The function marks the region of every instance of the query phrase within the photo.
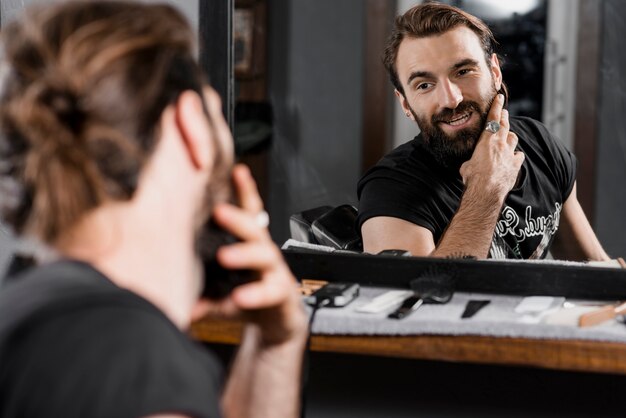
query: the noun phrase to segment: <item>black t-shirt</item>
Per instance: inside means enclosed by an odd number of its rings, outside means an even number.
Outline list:
[[[27,272],[4,287],[0,293],[0,417],[134,417],[162,413],[180,413],[195,417],[219,417],[219,389],[221,385],[221,369],[217,360],[179,331],[171,321],[151,303],[131,292],[120,288],[88,264],[71,261],[62,261]]]
[[[494,232],[494,236],[489,255],[493,258],[544,258],[558,227],[562,207],[572,190],[575,181],[576,161],[574,155],[539,122],[525,117],[510,118],[511,131],[517,134],[519,141],[518,147],[526,157],[516,186],[507,197]],[[436,162],[423,142],[420,134],[415,139],[396,148],[363,176],[358,185],[359,206],[358,229],[368,219],[378,216],[396,217],[413,223],[431,231],[437,244],[459,207],[464,188],[461,176],[457,170],[446,169]]]

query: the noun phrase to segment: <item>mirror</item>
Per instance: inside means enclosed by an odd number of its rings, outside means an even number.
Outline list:
[[[376,141],[383,146],[382,153],[417,134],[414,124],[402,126],[392,88],[385,74],[376,78],[374,67],[380,67],[380,47],[372,36],[378,27],[388,25],[394,15],[416,3],[412,1],[342,1],[267,0],[269,28],[267,40],[268,97],[274,116],[272,143],[267,153],[268,191],[266,199],[272,218],[272,233],[278,243],[289,237],[287,220],[291,214],[322,205],[356,204],[356,184],[364,169],[368,134],[372,129],[372,120],[383,124]],[[458,0],[449,2],[476,14],[485,12],[508,59],[503,73],[507,83],[516,72],[522,81],[512,92],[516,112],[539,118],[574,151],[579,159],[578,196],[608,254],[615,257],[626,254],[626,236],[615,231],[626,231],[621,208],[626,207],[626,188],[618,179],[626,179],[626,122],[621,118],[623,82],[619,78],[626,68],[619,44],[624,27],[605,23],[626,15],[626,5],[616,1],[557,0],[517,1]],[[384,85],[382,95],[374,90]],[[516,51],[520,59],[511,58]]]
[[[265,7],[265,22],[260,33],[267,43],[264,47],[265,89],[261,100],[270,106],[271,143],[245,156],[257,175],[261,173],[261,188],[272,218],[272,235],[277,242],[283,243],[289,236],[288,218],[291,214],[322,205],[356,204],[356,184],[363,171],[393,147],[417,134],[414,124],[408,124],[397,105],[379,57],[393,17],[420,0],[345,0],[341,2],[330,0],[259,0]],[[449,0],[452,4],[467,8],[472,13],[486,9],[496,21],[511,14],[525,15],[538,7],[545,11],[545,40],[531,39],[527,46],[544,47],[543,69],[534,67],[533,74],[543,75],[543,87],[526,71],[527,59],[522,60],[509,70],[521,72],[534,91],[541,91],[541,101],[531,105],[520,103],[521,107],[534,106],[544,122],[574,150],[579,160],[578,183],[579,198],[602,244],[611,256],[626,255],[626,219],[620,215],[626,205],[626,188],[620,179],[626,179],[626,119],[622,117],[624,110],[626,59],[621,47],[626,29],[620,23],[626,16],[626,4],[617,0],[511,0],[506,2],[483,0]],[[180,7],[195,27],[203,31],[198,1],[169,0]],[[27,5],[43,0],[15,1],[1,0],[1,20],[4,24]],[[4,231],[0,229],[0,247],[6,249],[11,246]],[[238,5],[250,8],[256,0],[246,0]],[[253,34],[259,35],[259,28],[255,20]],[[502,34],[514,38],[516,32]]]

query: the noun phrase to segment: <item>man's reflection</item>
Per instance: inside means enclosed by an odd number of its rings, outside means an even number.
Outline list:
[[[359,183],[359,223],[366,251],[376,253],[384,249],[405,249],[418,256],[474,256],[478,258],[542,258],[546,256],[557,231],[560,244],[551,248],[555,256],[570,259],[608,260],[576,198],[576,159],[541,123],[529,118],[510,117],[505,107],[507,96],[498,58],[494,51],[495,39],[486,24],[474,16],[448,5],[428,3],[414,7],[398,18],[385,51],[384,61],[399,100],[407,116],[418,124],[421,132],[415,139],[395,149],[365,174]]]

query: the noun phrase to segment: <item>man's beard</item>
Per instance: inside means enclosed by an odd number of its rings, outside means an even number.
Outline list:
[[[233,165],[230,159],[224,157],[224,150],[217,145],[215,162],[209,179],[207,183],[201,207],[198,210],[195,235],[195,250],[200,259],[205,260],[213,259],[218,248],[225,243],[226,232],[214,222],[212,214],[216,204],[221,203],[229,203],[236,204],[236,195],[232,181],[232,173]]]
[[[422,133],[426,146],[438,163],[445,167],[458,170],[463,163],[471,158],[486,122],[489,110],[495,98],[496,93],[495,89],[490,99],[485,100],[483,109],[480,104],[474,101],[463,101],[454,109],[446,108],[439,113],[432,116],[429,122],[425,117],[420,117],[414,112],[412,108],[410,109]],[[456,116],[468,112],[476,113],[480,118],[477,124],[461,130],[452,135],[446,134],[439,126],[439,122],[452,120]]]

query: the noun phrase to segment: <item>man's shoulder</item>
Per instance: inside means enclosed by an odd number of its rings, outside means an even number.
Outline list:
[[[125,307],[100,305],[87,309],[69,309],[20,329],[19,333],[0,344],[0,354],[10,363],[0,368],[4,376],[0,381],[0,388],[9,386],[18,381],[28,383],[28,388],[15,385],[10,389],[11,396],[20,402],[34,401],[54,417],[63,410],[63,416],[143,416],[175,410],[188,410],[195,416],[217,416],[218,396],[222,372],[218,361],[170,324],[141,310],[132,310]],[[51,383],[59,376],[63,377],[63,387],[44,387],[42,382]]]
[[[91,308],[99,306],[99,302],[108,303],[115,301],[122,301],[128,304],[143,304],[138,296],[118,287],[106,277],[88,264],[77,261],[63,260],[31,269],[15,277],[0,290],[0,331],[8,321],[18,322],[40,313],[50,315],[57,311],[65,311],[74,309]]]
[[[119,287],[92,267],[85,263],[65,261],[35,269],[18,278],[1,293],[0,304],[0,343],[13,340],[15,333],[24,338],[51,338],[59,348],[71,343],[78,350],[92,350],[116,353],[146,352],[158,340],[159,350],[167,353],[167,348],[187,350],[188,339],[161,310],[147,300],[128,290]],[[123,344],[125,348],[122,352],[115,349],[118,344]],[[80,338],[89,334],[90,338]]]
[[[424,153],[420,152],[423,148],[421,145],[421,137],[418,136],[413,139],[406,142],[396,147],[384,156],[362,176],[361,181],[373,177],[386,173],[398,173],[401,171],[415,172],[424,156]]]
[[[0,293],[1,298],[5,292],[21,292],[30,287],[45,288],[52,287],[63,288],[61,287],[73,288],[77,290],[84,290],[88,288],[101,287],[114,287],[113,283],[101,273],[89,264],[81,261],[63,259],[27,269],[19,273],[14,277],[10,277],[6,284],[2,289],[4,293]]]
[[[515,132],[519,136],[523,139],[528,137],[533,138],[545,138],[551,136],[550,132],[545,125],[541,122],[532,118],[524,116],[515,116],[510,118],[511,131]]]
[[[418,136],[398,146],[389,152],[378,162],[376,166],[386,166],[393,165],[405,162],[408,159],[413,155],[420,142],[420,137]]]
[[[571,159],[570,152],[565,145],[562,140],[555,135],[541,122],[528,117],[513,117],[510,119],[511,131],[517,134],[522,148],[532,149],[541,154],[547,154],[555,156],[559,156],[566,155],[568,159]]]
[[[88,264],[74,261],[62,261],[33,269],[12,280],[0,293],[0,344],[10,340],[17,334],[24,336],[31,335],[54,335],[63,341],[70,341],[76,336],[91,334],[90,328],[102,330],[107,336],[132,342],[140,347],[143,341],[149,341],[153,336],[170,334],[175,341],[177,329],[157,307],[135,293],[117,286],[106,277]],[[90,340],[80,340],[86,350],[90,345]]]
[[[30,292],[36,292],[36,302],[22,301],[28,307],[7,320],[0,318],[0,356],[10,361],[2,368],[6,381],[0,378],[0,387],[15,381],[18,373],[24,381],[29,381],[29,387],[11,387],[11,393],[19,400],[26,393],[40,401],[52,411],[57,411],[51,403],[60,402],[59,409],[72,397],[59,388],[53,387],[47,389],[36,383],[37,378],[50,381],[63,374],[64,386],[77,395],[75,411],[64,416],[94,416],[95,411],[127,411],[130,417],[165,411],[185,409],[198,412],[197,416],[211,416],[207,411],[215,408],[218,400],[209,398],[217,393],[221,370],[217,360],[199,347],[178,329],[159,309],[134,293],[118,287],[88,265],[63,262],[32,271],[14,280],[14,284],[7,289],[7,294],[23,297]],[[9,313],[0,308],[2,315]]]
[[[383,157],[373,166],[368,169],[361,177],[357,185],[357,196],[361,199],[364,188],[368,187],[375,182],[396,182],[408,176],[414,175],[418,170],[414,167],[415,163],[414,158],[416,146],[417,136],[416,138],[398,146]]]
[[[386,195],[399,193],[405,195],[409,189],[420,194],[434,189],[433,185],[451,182],[458,173],[447,170],[436,161],[428,149],[424,145],[422,139],[419,135],[412,140],[397,147],[380,160],[377,164],[366,171],[359,181],[357,188],[357,194],[360,200],[366,188],[374,188],[378,199],[382,191]]]

